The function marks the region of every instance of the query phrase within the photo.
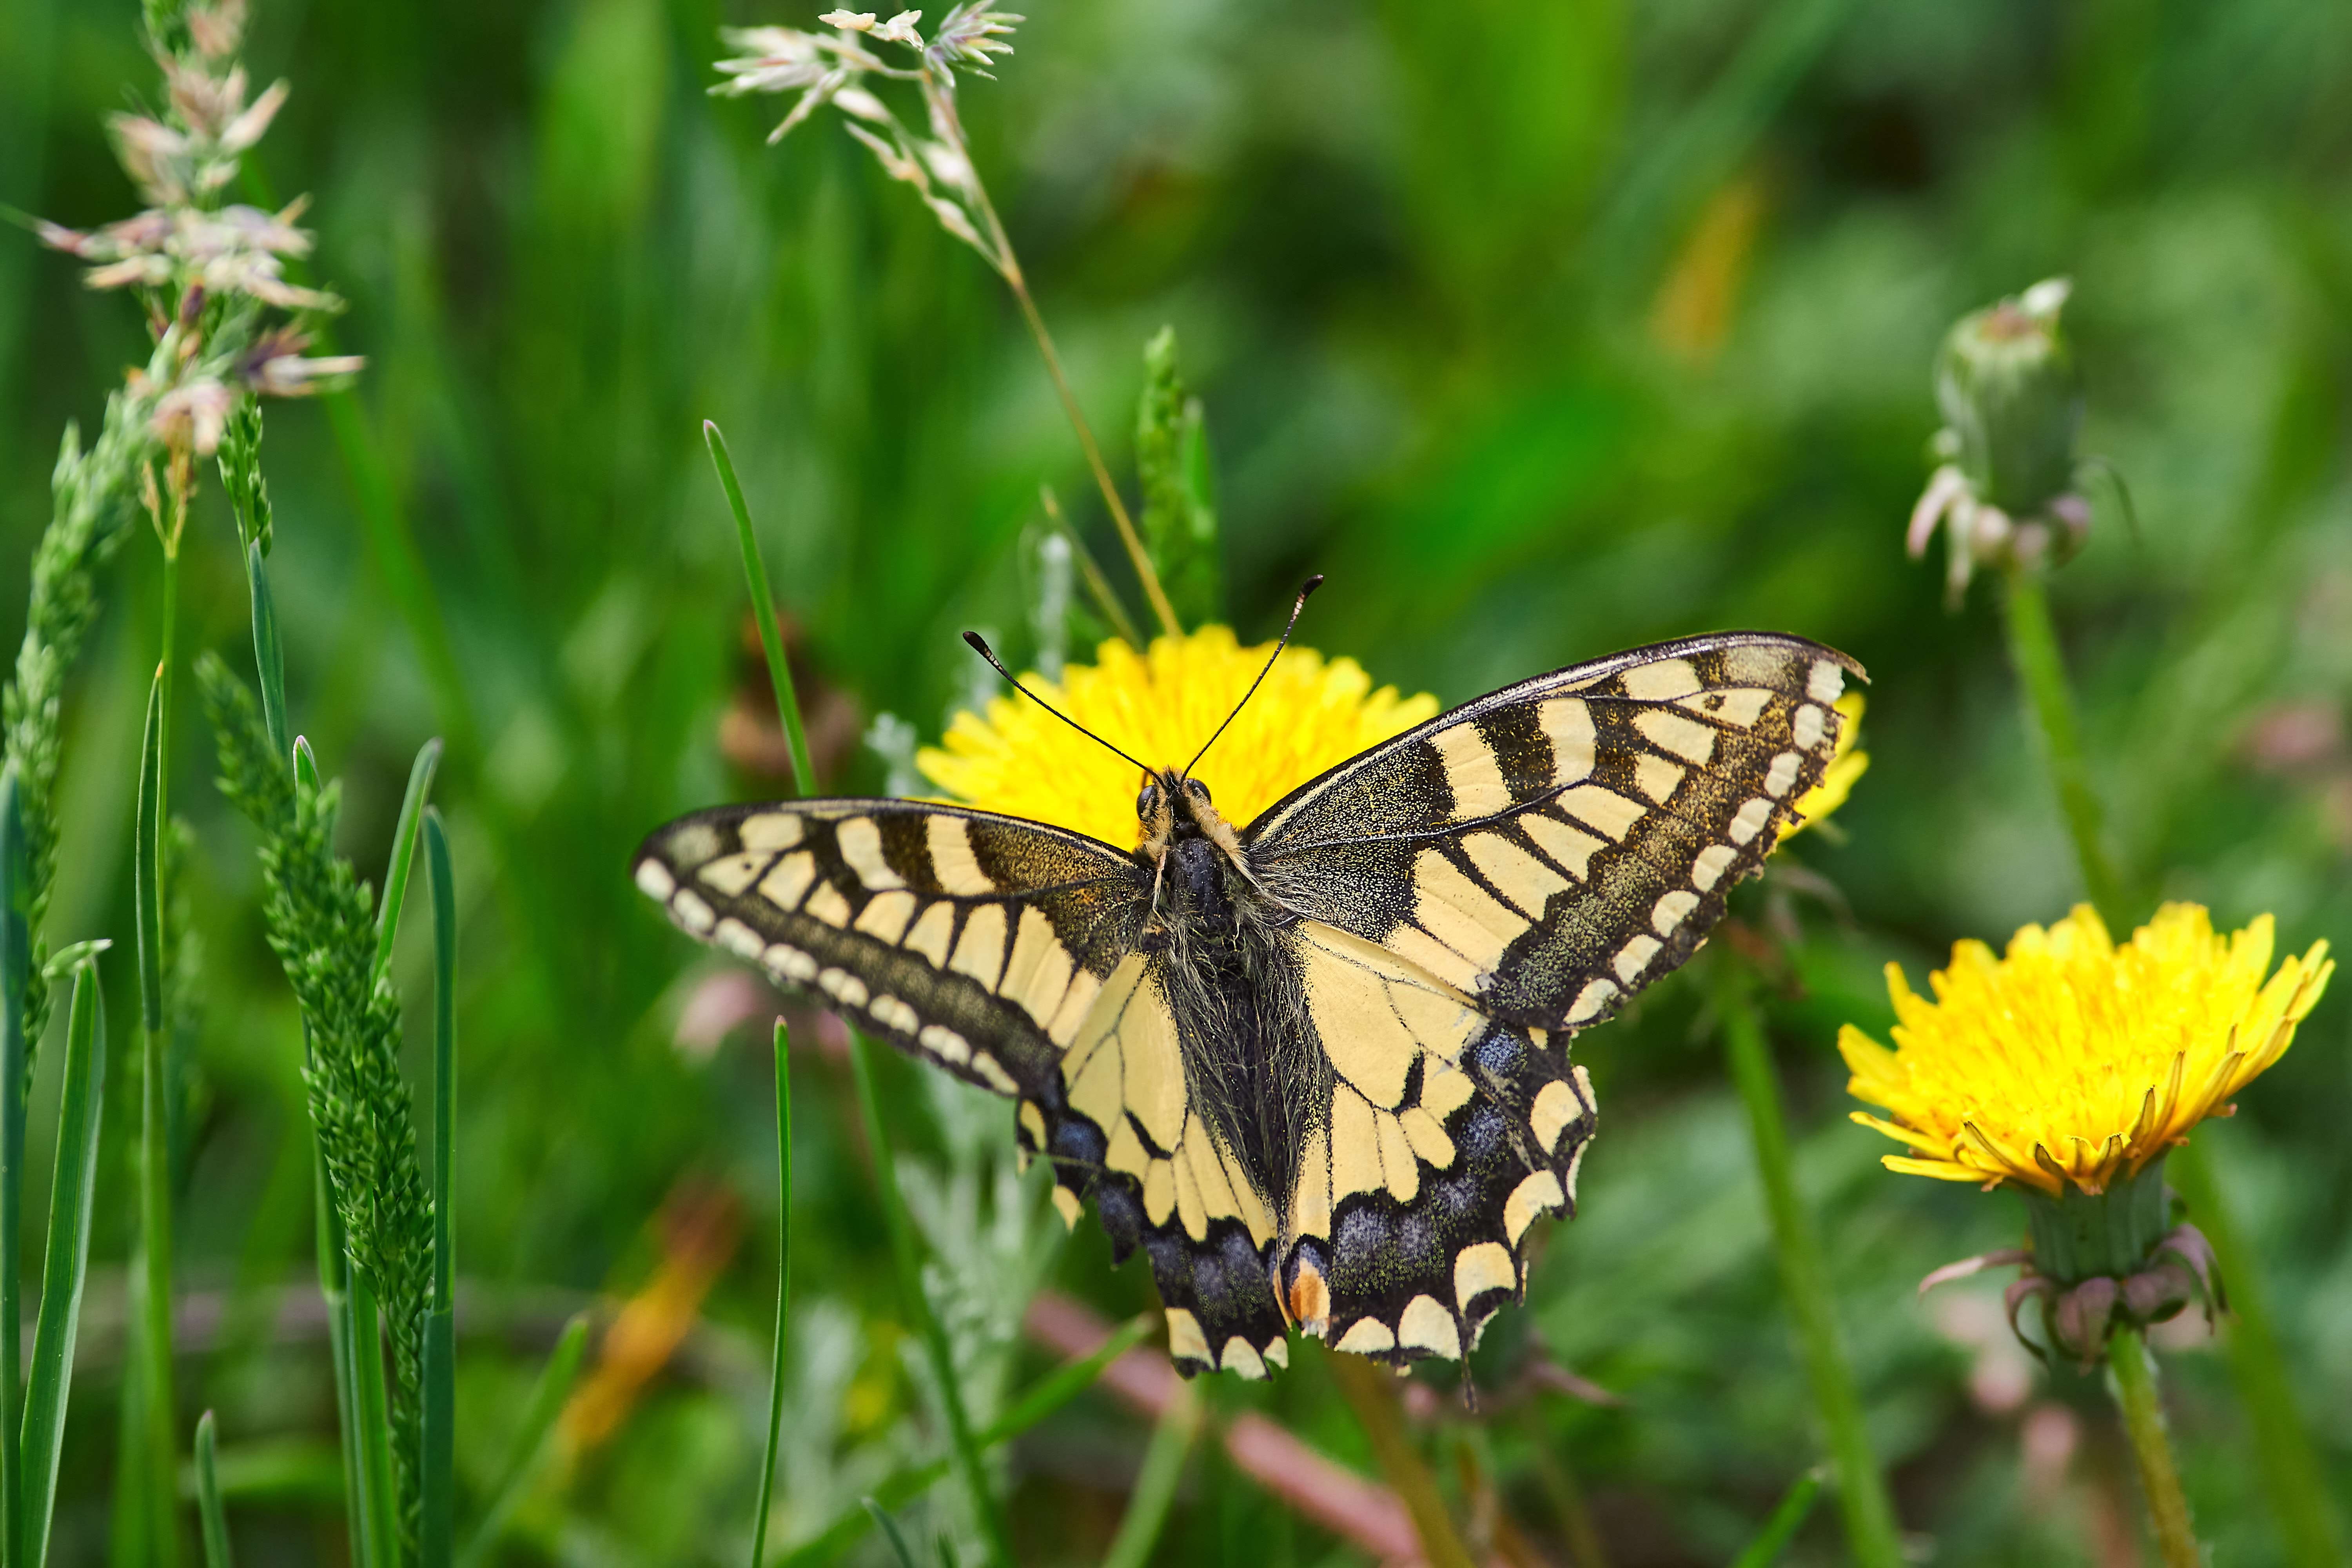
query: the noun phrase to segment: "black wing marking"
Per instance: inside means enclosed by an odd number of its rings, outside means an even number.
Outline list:
[[[1530,679],[1444,713],[1303,785],[1266,812],[1242,835],[1253,869],[1268,894],[1292,910],[1378,943],[1473,999],[1488,1017],[1546,1031],[1578,1030],[1610,1016],[1631,994],[1683,962],[1721,915],[1728,888],[1758,868],[1832,757],[1841,720],[1832,707],[1854,662],[1825,646],[1774,634],[1730,633],[1661,644]]]
[[[636,881],[688,933],[760,964],[779,982],[813,990],[831,1007],[902,1048],[992,1090],[1060,1104],[1060,1062],[1111,972],[1138,939],[1149,904],[1150,877],[1129,858],[1086,837],[995,815],[892,800],[814,800],[706,809],[650,834],[633,864]]]

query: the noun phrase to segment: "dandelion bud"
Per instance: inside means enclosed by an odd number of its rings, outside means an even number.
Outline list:
[[[2090,508],[2075,489],[2078,465],[2074,447],[2082,418],[2082,396],[2075,366],[2058,319],[2072,285],[2056,278],[1961,319],[1948,334],[1936,363],[1936,395],[1945,421],[1934,447],[1943,459],[1913,512],[1906,543],[1912,556],[1922,556],[1938,523],[1947,528],[1949,596],[1956,605],[1979,565],[2031,566],[2066,560],[2087,540]]]
[[[2035,285],[2022,294],[1962,318],[1947,335],[1935,369],[1937,395],[1957,464],[1978,501],[2018,518],[2040,513],[2073,485],[2075,440],[2082,416],[2082,395],[2070,348],[2061,329],[2060,312],[2072,287],[2066,279],[2053,279]]]

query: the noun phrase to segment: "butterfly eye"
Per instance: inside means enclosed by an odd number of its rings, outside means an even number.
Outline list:
[[[1202,804],[1206,805],[1211,804],[1211,794],[1205,784],[1196,779],[1187,779],[1186,784],[1189,791],[1199,799]]]
[[[1156,811],[1160,803],[1160,789],[1156,783],[1147,783],[1139,795],[1136,808],[1139,818],[1149,819]]]

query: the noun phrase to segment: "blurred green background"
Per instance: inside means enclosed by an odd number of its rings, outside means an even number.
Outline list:
[[[1912,1286],[1942,1261],[2010,1243],[2009,1199],[1895,1177],[1844,1119],[1835,1024],[1885,1021],[1879,967],[2057,915],[2079,894],[1983,594],[1945,613],[1938,564],[1902,552],[1904,517],[1925,479],[1930,357],[1960,311],[2056,272],[2090,392],[2085,443],[2127,478],[2136,530],[2102,490],[2087,553],[2053,586],[2090,742],[2135,897],[2210,903],[2218,922],[2276,911],[2284,948],[2352,937],[2352,9],[2307,0],[1034,0],[1001,79],[963,94],[978,157],[1115,468],[1126,450],[1148,335],[1171,322],[1209,416],[1232,610],[1244,636],[1268,636],[1298,577],[1328,574],[1302,639],[1446,700],[1646,639],[1739,625],[1811,635],[1869,667],[1872,763],[1841,834],[1790,852],[1834,888],[1796,900],[1795,983],[1774,1005],[1801,1159],[1905,1525],[1948,1564],[2140,1562],[2126,1458],[2095,1384],[2030,1371],[2008,1345],[1990,1284],[1919,1303]],[[429,734],[463,896],[460,1481],[478,1499],[562,1316],[703,1260],[719,1270],[682,1350],[623,1407],[609,1436],[568,1438],[502,1548],[514,1563],[740,1561],[760,1453],[775,1152],[765,1119],[765,1000],[671,931],[632,889],[625,861],[641,833],[679,810],[778,788],[745,593],[698,422],[730,436],[795,627],[828,782],[883,787],[887,769],[856,737],[877,713],[929,738],[977,689],[967,626],[1001,635],[1009,658],[1034,649],[1028,628],[1038,484],[1050,481],[1109,563],[1115,544],[1010,300],[984,268],[822,116],[779,149],[761,141],[782,106],[705,97],[721,22],[814,23],[688,0],[415,0],[392,5],[257,4],[247,58],[295,96],[257,156],[271,186],[311,193],[319,271],[352,300],[339,337],[366,354],[357,447],[310,406],[273,406],[268,447],[294,721],[347,783],[344,847],[380,867],[409,757]],[[1620,1568],[1726,1562],[1817,1453],[1743,1124],[1696,985],[1658,986],[1634,1016],[1579,1041],[1606,1110],[1580,1218],[1550,1237],[1528,1305],[1478,1357],[1482,1382],[1505,1387],[1535,1339],[1624,1404],[1495,1398],[1461,1412],[1447,1379],[1430,1442],[1499,1477],[1520,1526],[1562,1563],[1580,1493]],[[296,1022],[261,940],[250,839],[210,787],[203,720],[184,698],[174,802],[195,820],[203,1022],[182,1044],[183,1401],[218,1406],[235,1470],[232,1521],[255,1563],[339,1561],[326,1352],[303,1310],[311,1242]],[[938,1450],[897,1306],[836,1031],[800,1014],[797,1365],[779,1542],[814,1531],[908,1456]],[[2352,1494],[2352,986],[2340,984],[2231,1122],[2208,1129],[2216,1162],[2265,1266],[2305,1413],[2339,1489]],[[894,1060],[884,1068],[978,1404],[1047,1363],[1013,1330],[1041,1281],[1121,1315],[1150,1304],[1139,1264],[1113,1274],[1091,1219],[1061,1243],[1038,1189],[1010,1176],[1009,1116]],[[151,90],[135,6],[46,0],[0,7],[0,203],[79,226],[136,204],[99,124]],[[63,422],[88,426],[145,339],[131,303],[86,291],[68,260],[0,235],[0,604],[21,604]],[[157,552],[135,538],[113,570],[108,614],[73,692],[55,941],[131,934],[129,828]],[[98,1265],[60,1502],[60,1561],[102,1562],[135,1119],[131,964],[112,962],[117,1035]],[[1100,1555],[1147,1437],[1133,1416],[1092,1395],[1011,1451],[1013,1517],[1025,1561]],[[2215,1560],[2285,1563],[2222,1357],[2200,1331],[2172,1336],[2177,1434]],[[1221,1460],[1195,1466],[1160,1562],[1362,1561]],[[214,647],[246,668],[247,605],[215,494],[187,554],[183,648]],[[1313,1359],[1271,1389],[1217,1385],[1360,1468],[1370,1455]],[[1833,1510],[1821,1510],[1790,1560],[1841,1560]],[[399,970],[424,1018],[422,921]]]

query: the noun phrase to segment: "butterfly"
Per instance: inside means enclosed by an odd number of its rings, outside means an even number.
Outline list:
[[[1569,1042],[1687,958],[1723,913],[1728,889],[1757,870],[1832,756],[1849,657],[1795,637],[1738,631],[1659,644],[1533,678],[1444,712],[1306,782],[1241,827],[1218,814],[1208,778],[1143,762],[1135,848],[1013,816],[905,799],[811,799],[700,810],[651,833],[634,860],[635,880],[689,934],[738,955],[908,1053],[1014,1100],[1019,1149],[1051,1162],[1056,1208],[1074,1226],[1089,1195],[1120,1261],[1139,1247],[1150,1259],[1178,1368],[1265,1376],[1295,1331],[1391,1363],[1464,1356],[1500,1306],[1524,1298],[1534,1221],[1573,1211],[1579,1165],[1597,1127],[1594,1092]]]

